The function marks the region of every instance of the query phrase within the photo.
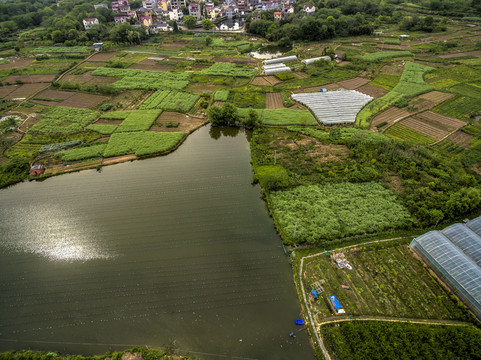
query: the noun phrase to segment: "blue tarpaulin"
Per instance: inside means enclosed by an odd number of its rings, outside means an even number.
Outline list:
[[[339,302],[335,295],[331,295],[330,297],[329,295],[329,298],[331,302],[336,310],[341,309],[342,309],[342,307]]]
[[[316,291],[314,290],[312,290],[311,293],[315,300],[316,299],[318,298],[318,295]]]

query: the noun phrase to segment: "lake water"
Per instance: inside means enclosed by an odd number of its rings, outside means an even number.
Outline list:
[[[171,345],[205,359],[314,359],[305,329],[293,325],[300,311],[290,268],[258,187],[251,184],[252,176],[249,145],[244,133],[234,129],[214,129],[203,127],[191,135],[178,150],[167,156],[104,167],[101,172],[91,170],[54,177],[42,182],[26,182],[0,191],[0,350],[28,348],[68,352],[101,353],[134,345],[162,346]],[[287,335],[297,330],[295,340]]]

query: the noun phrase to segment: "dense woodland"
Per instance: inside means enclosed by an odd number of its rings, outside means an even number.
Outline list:
[[[480,359],[481,345],[479,341],[481,332],[478,328],[463,326],[439,326],[415,324],[367,321],[353,321],[321,326],[321,331],[334,359],[350,359],[354,360],[361,359],[470,359]]]

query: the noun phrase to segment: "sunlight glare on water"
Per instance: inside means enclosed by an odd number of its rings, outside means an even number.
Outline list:
[[[113,257],[106,249],[102,249],[96,241],[96,236],[82,219],[65,206],[50,206],[39,208],[30,204],[20,204],[12,208],[2,210],[1,216],[12,220],[12,227],[4,230],[9,232],[5,238],[4,246],[15,251],[39,255],[53,261],[84,261],[96,259],[107,259]]]

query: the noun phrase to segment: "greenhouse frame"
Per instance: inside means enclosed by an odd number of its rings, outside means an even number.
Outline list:
[[[481,320],[481,216],[463,224],[459,223],[450,226],[440,231],[431,231],[416,238],[411,242],[410,247],[436,274],[475,314]]]
[[[333,90],[335,91],[292,94],[291,98],[301,103],[309,108],[319,121],[325,124],[354,123],[358,112],[369,102],[374,98],[370,96],[354,90]]]

